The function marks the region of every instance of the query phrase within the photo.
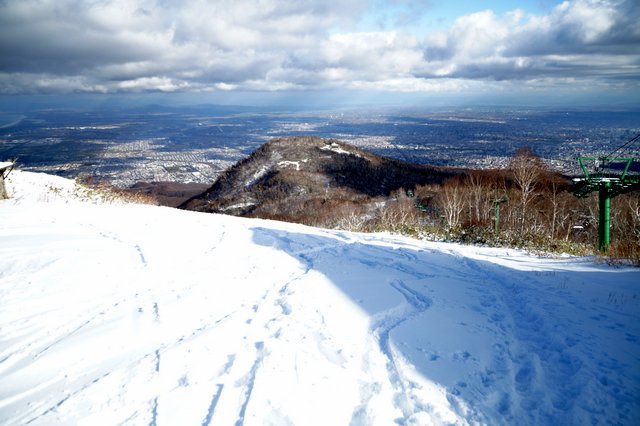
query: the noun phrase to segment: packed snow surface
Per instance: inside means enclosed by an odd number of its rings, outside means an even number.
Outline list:
[[[447,424],[634,424],[640,417],[640,272],[633,268],[607,266],[582,258],[539,258],[514,250],[425,242],[387,234],[359,234],[141,205],[104,203],[67,180],[15,170],[6,185],[13,198],[0,203],[0,425],[34,424],[334,425]]]

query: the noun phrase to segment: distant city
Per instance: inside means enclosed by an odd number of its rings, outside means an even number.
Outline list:
[[[534,108],[487,108],[346,110],[293,112],[234,107],[202,106],[177,109],[156,106],[147,108],[85,111],[71,110],[43,110],[22,115],[0,113],[0,161],[15,160],[22,169],[52,173],[72,178],[86,174],[124,188],[141,181],[213,182],[221,171],[247,156],[265,142],[273,138],[295,135],[308,135],[339,139],[376,153],[415,163],[456,167],[487,168],[506,167],[513,153],[520,147],[528,146],[552,168],[569,175],[581,173],[575,158],[580,155],[597,156],[608,154],[640,132],[640,111],[622,109],[617,111],[558,110]],[[624,153],[640,158],[640,152]]]

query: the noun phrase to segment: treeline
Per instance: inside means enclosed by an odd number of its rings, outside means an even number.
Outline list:
[[[420,185],[396,191],[385,201],[373,199],[356,209],[351,208],[336,217],[316,217],[312,224],[362,231],[377,231],[386,230],[458,241],[495,245],[505,245],[533,249],[581,254],[596,253],[598,233],[598,201],[596,192],[587,198],[577,198],[570,192],[571,180],[551,170],[528,148],[522,148],[514,155],[507,169],[470,171],[437,184]],[[636,191],[612,198],[611,221],[611,233],[612,243],[608,253],[612,257],[628,259],[640,265],[640,192]]]

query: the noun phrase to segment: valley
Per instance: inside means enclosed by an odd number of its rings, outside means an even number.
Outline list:
[[[52,173],[71,178],[86,174],[98,180],[105,180],[120,188],[130,187],[137,182],[153,182],[212,183],[222,171],[247,156],[268,140],[279,137],[304,135],[338,139],[374,153],[413,163],[452,167],[487,168],[503,167],[518,148],[528,146],[552,168],[566,174],[580,174],[575,158],[579,155],[596,156],[606,154],[639,131],[640,111],[625,109],[605,111],[486,107],[482,108],[340,109],[315,111],[271,110],[243,107],[200,106],[185,108],[151,107],[145,108],[84,110],[39,110],[25,113],[21,116],[0,113],[0,159],[15,159],[24,170]]]

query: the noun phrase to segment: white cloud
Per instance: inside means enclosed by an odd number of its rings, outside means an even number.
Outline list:
[[[628,78],[638,71],[640,34],[626,31],[639,18],[638,7],[629,2],[597,0],[564,1],[545,16],[527,16],[521,11],[513,11],[500,18],[489,10],[458,18],[448,32],[430,35],[425,41],[424,50],[427,63],[422,73],[424,77],[439,77],[508,80],[533,80],[543,77],[563,79],[568,77],[583,78]],[[629,12],[636,19],[630,19]]]
[[[418,92],[441,93],[461,93],[467,91],[479,92],[483,90],[484,84],[471,80],[457,79],[435,79],[427,80],[419,78],[407,77],[409,78],[393,78],[375,82],[356,80],[349,82],[348,89],[371,91],[384,91],[409,93]]]
[[[92,1],[70,0],[0,0],[0,93],[164,91],[348,89],[439,92],[496,88],[495,82],[525,82],[534,86],[560,81],[573,84],[626,85],[638,89],[640,54],[639,6],[633,0],[568,0],[541,17],[517,9],[500,16],[489,9],[457,18],[449,30],[428,34],[421,40],[400,26],[384,31],[355,32],[346,30],[363,15],[368,4],[379,4],[365,0],[304,0],[293,2],[286,0],[112,0]],[[394,11],[422,14],[430,8],[427,0],[388,0]]]
[[[377,33],[354,33],[334,35],[325,42],[318,53],[328,66],[344,67],[365,74],[382,77],[391,76],[403,76],[409,74],[423,61],[418,42],[413,36],[404,35],[396,32],[379,32]]]
[[[191,88],[189,83],[182,81],[176,81],[167,77],[141,77],[141,78],[125,80],[117,84],[116,87],[120,90],[137,92],[138,91],[145,91],[152,90],[164,92],[176,92]]]

